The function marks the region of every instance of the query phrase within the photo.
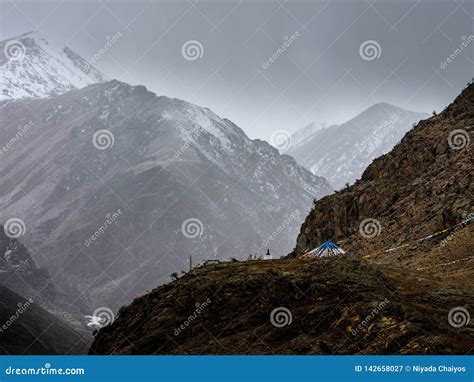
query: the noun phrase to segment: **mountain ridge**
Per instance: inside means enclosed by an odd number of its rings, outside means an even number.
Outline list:
[[[60,48],[50,43],[35,30],[15,37],[9,38],[0,42],[0,49],[3,53],[0,57],[0,65],[2,72],[2,76],[0,80],[0,100],[8,100],[29,97],[39,98],[59,95],[69,90],[83,87],[95,83],[105,82],[106,77],[83,58],[67,46]]]
[[[61,271],[56,280],[62,288],[86,289],[93,304],[115,307],[156,283],[164,282],[170,273],[187,268],[188,252],[194,255],[194,263],[219,256],[218,247],[223,248],[229,257],[261,253],[269,247],[275,256],[285,255],[290,249],[299,224],[296,215],[306,214],[314,198],[330,193],[332,189],[326,181],[298,165],[292,157],[280,155],[268,142],[249,139],[239,127],[204,108],[149,92],[144,86],[132,86],[115,80],[67,92],[54,98],[7,101],[0,103],[2,123],[5,127],[1,134],[5,142],[15,135],[18,124],[34,123],[20,141],[2,155],[2,166],[0,173],[5,181],[0,187],[2,219],[19,215],[29,227],[23,241],[33,251],[40,251],[48,269],[56,273]],[[107,231],[89,247],[83,244],[119,209],[121,213],[115,224],[107,225]],[[188,239],[182,225],[186,222],[194,223],[199,227],[198,235]],[[94,136],[103,133],[108,145],[103,151]]]
[[[330,126],[316,131],[299,144],[290,146],[286,153],[295,157],[297,162],[309,169],[314,173],[324,176],[338,190],[347,183],[351,184],[362,175],[363,170],[377,157],[389,151],[403,136],[411,127],[413,123],[428,117],[428,114],[405,110],[397,106],[382,102],[373,105],[343,124]]]

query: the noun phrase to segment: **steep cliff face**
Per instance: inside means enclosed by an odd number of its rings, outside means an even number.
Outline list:
[[[474,123],[474,85],[471,84],[440,114],[421,122],[403,138],[401,142],[389,153],[376,159],[364,172],[362,178],[352,186],[317,201],[302,226],[293,255],[299,255],[328,239],[340,242],[346,250],[359,253],[364,253],[399,244],[407,240],[416,239],[451,226],[462,220],[474,211],[473,152],[471,142]]]

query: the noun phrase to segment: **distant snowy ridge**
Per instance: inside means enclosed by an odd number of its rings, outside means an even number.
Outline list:
[[[53,45],[36,32],[30,32],[0,42],[0,100],[18,99],[29,97],[35,98],[55,96],[73,89],[78,89],[96,83],[101,83],[107,80],[104,75],[76,53],[66,46],[61,48]]]
[[[412,125],[429,116],[428,114],[410,111],[385,103],[379,103],[369,108],[347,122],[341,124],[319,129],[311,133],[311,124],[307,129],[311,134],[303,134],[304,138],[299,140],[294,140],[286,153],[294,157],[298,163],[309,169],[315,174],[326,178],[330,183],[338,189],[346,183],[352,183],[361,176],[365,168],[376,158],[390,151],[412,127]]]

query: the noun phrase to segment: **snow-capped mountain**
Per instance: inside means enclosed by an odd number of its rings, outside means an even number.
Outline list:
[[[295,158],[297,162],[309,169],[314,173],[324,177],[337,189],[341,188],[345,183],[352,183],[361,176],[365,168],[376,158],[390,151],[412,127],[414,123],[429,116],[428,114],[410,111],[385,103],[379,103],[366,110],[344,124],[332,126],[317,130],[302,142],[296,144],[292,143],[287,153]]]
[[[22,218],[27,228],[23,240],[56,277],[59,288],[73,287],[96,306],[116,307],[140,293],[165,281],[172,272],[188,269],[190,255],[194,265],[206,259],[241,258],[257,252],[262,255],[269,247],[274,257],[287,254],[291,249],[303,217],[312,206],[312,201],[333,191],[326,180],[313,174],[263,141],[249,139],[239,127],[209,110],[180,100],[157,96],[142,86],[131,86],[115,80],[78,89],[50,99],[27,99],[0,103],[0,142],[8,142],[0,151],[0,222],[12,217]]]
[[[106,80],[105,76],[67,46],[60,48],[55,46],[35,32],[30,32],[25,34],[0,42],[0,100],[16,99],[27,97],[48,97],[58,95],[70,90],[81,88],[94,83],[100,83]]]

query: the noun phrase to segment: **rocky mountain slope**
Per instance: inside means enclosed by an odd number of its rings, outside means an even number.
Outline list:
[[[369,108],[344,124],[331,126],[317,130],[302,141],[293,142],[286,153],[292,156],[302,165],[309,169],[314,173],[324,177],[338,190],[347,183],[352,183],[359,178],[366,167],[376,158],[388,152],[397,144],[407,131],[411,129],[413,124],[422,119],[427,118],[427,114],[408,111],[385,103],[380,103]]]
[[[5,100],[29,97],[48,97],[61,94],[69,90],[81,88],[91,84],[105,81],[105,76],[68,47],[58,48],[45,39],[38,32],[30,32],[25,34],[9,39],[0,42],[0,100]]]
[[[292,248],[301,220],[311,206],[313,199],[331,193],[327,180],[314,175],[263,141],[249,139],[241,129],[228,120],[219,117],[209,110],[180,100],[157,96],[142,86],[133,87],[115,80],[71,91],[55,98],[0,102],[1,142],[7,142],[1,152],[0,218],[4,221],[14,216],[25,221],[26,231],[22,240],[51,273],[57,274],[55,281],[65,288],[73,287],[81,291],[81,296],[96,306],[117,307],[148,288],[168,279],[170,273],[188,269],[191,255],[194,263],[223,256],[247,257],[249,253],[263,253],[269,247],[275,257],[284,255]]]
[[[469,313],[473,314],[474,256],[474,224],[463,226],[422,241],[414,241],[466,219],[473,211],[473,153],[469,143],[474,123],[474,85],[469,85],[458,98],[439,115],[419,123],[390,153],[375,160],[355,185],[317,201],[302,227],[295,250],[290,257],[282,260],[213,264],[194,269],[175,282],[157,288],[122,309],[114,322],[99,331],[90,350],[92,354],[472,354],[474,350],[474,334]],[[330,258],[303,260],[295,257],[327,239],[337,241],[349,254]],[[382,254],[383,249],[406,244],[403,248]]]
[[[292,259],[272,261],[252,261],[241,263],[211,265],[192,271],[178,281],[158,288],[122,309],[115,322],[99,331],[88,354],[463,354],[473,351],[474,337],[468,328],[452,328],[447,321],[451,307],[462,305],[472,309],[472,291],[460,288],[456,283],[422,278],[415,272],[405,272],[371,266],[353,254],[343,257],[306,261]]]
[[[2,285],[0,285],[0,354],[5,355],[20,355],[83,354],[88,347],[88,343],[83,341],[83,333],[78,332],[70,328],[55,317],[38,306],[34,300],[23,297]]]

